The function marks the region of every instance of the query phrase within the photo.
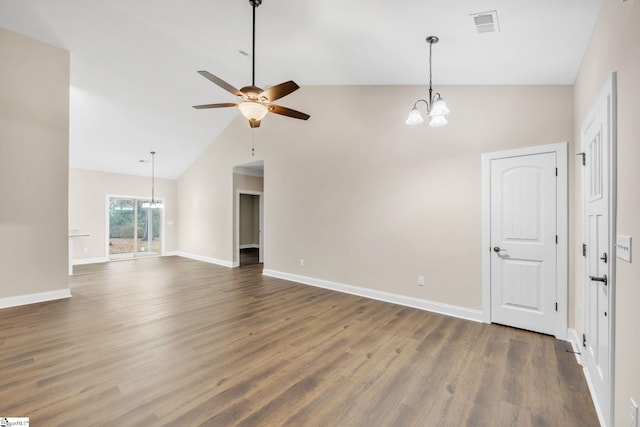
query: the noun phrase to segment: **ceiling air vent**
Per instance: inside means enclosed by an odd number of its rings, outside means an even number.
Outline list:
[[[492,10],[494,11],[490,11],[472,14],[470,15],[473,19],[478,33],[482,33],[499,32],[500,30],[498,21],[497,10]]]

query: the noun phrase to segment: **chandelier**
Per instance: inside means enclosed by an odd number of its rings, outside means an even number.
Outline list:
[[[410,125],[415,125],[425,122],[420,112],[417,107],[418,103],[423,102],[427,107],[427,114],[430,119],[429,125],[432,127],[438,127],[446,125],[447,123],[445,116],[449,114],[450,112],[444,100],[439,93],[436,92],[434,97],[432,86],[432,45],[439,42],[439,38],[436,36],[430,36],[425,39],[429,45],[429,100],[420,99],[414,103],[413,107],[408,116],[406,123]]]
[[[146,201],[142,203],[142,208],[149,208],[154,209],[159,208],[159,209],[163,208],[163,202],[155,199],[155,170],[155,165],[154,161],[156,152],[155,151],[151,151],[152,158],[151,162],[152,166],[152,172],[151,177],[152,179],[151,196],[152,194],[151,201]]]

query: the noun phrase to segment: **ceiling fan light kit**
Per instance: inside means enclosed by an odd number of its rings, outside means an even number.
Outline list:
[[[435,98],[432,89],[432,45],[439,42],[439,38],[436,36],[430,36],[425,39],[429,45],[429,100],[421,99],[415,102],[405,122],[407,124],[412,125],[416,125],[424,122],[424,119],[417,107],[420,102],[424,102],[427,107],[427,114],[430,119],[429,125],[432,127],[440,127],[446,125],[447,123],[445,116],[451,113],[440,93],[435,93]]]
[[[268,108],[263,104],[258,102],[250,101],[240,103],[238,107],[243,116],[251,122],[259,122],[265,117],[268,112]]]
[[[241,113],[248,121],[251,128],[256,128],[260,126],[262,120],[269,112],[294,118],[303,120],[307,120],[310,116],[308,114],[270,103],[281,98],[300,88],[294,81],[288,81],[269,88],[265,90],[255,86],[255,22],[256,8],[262,4],[262,0],[248,0],[253,9],[252,58],[252,85],[243,87],[239,90],[218,77],[206,71],[198,71],[198,73],[220,87],[241,99],[241,103],[223,103],[199,105],[192,107],[196,109],[223,108],[228,107],[238,107]]]

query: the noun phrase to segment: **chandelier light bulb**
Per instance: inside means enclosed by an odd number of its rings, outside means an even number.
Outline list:
[[[432,115],[430,122],[429,121],[429,126],[434,127],[440,127],[446,125],[448,122],[444,116],[445,115],[434,115],[433,117]]]
[[[450,113],[450,110],[448,109],[446,104],[444,100],[440,97],[434,102],[430,113],[430,117],[439,116],[444,116]]]
[[[161,201],[157,201],[151,202],[147,201],[142,203],[142,208],[161,209],[164,207],[162,202]]]
[[[410,112],[407,119],[406,120],[406,124],[412,125],[416,125],[424,122],[424,120],[418,109],[415,106]]]

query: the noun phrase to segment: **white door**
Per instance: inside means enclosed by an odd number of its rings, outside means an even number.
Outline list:
[[[587,119],[582,129],[582,148],[584,153],[583,194],[584,214],[583,218],[585,247],[583,253],[585,262],[584,293],[584,361],[595,395],[596,404],[599,408],[604,420],[608,425],[610,418],[610,325],[611,321],[610,303],[612,283],[612,265],[616,257],[610,250],[611,246],[610,187],[610,160],[612,141],[611,125],[612,93],[600,97],[594,110]]]
[[[491,299],[491,322],[498,323],[552,335],[556,332],[557,299],[556,294],[556,252],[557,248],[556,197],[556,152],[494,159],[490,163],[491,189],[490,213],[491,269],[490,277]]]

